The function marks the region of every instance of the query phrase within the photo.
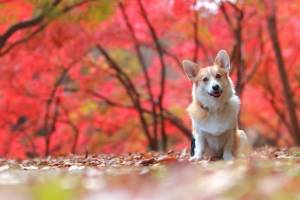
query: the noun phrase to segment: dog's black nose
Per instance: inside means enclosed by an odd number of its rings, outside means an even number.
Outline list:
[[[212,87],[214,91],[219,91],[220,88],[219,85],[215,85],[213,86]]]

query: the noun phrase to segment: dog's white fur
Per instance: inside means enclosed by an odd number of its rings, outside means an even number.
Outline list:
[[[240,154],[245,153],[249,148],[247,136],[244,131],[238,129],[237,123],[240,104],[239,98],[236,94],[231,80],[229,76],[230,66],[230,60],[226,50],[221,50],[217,55],[213,66],[199,69],[197,64],[187,60],[183,60],[183,67],[189,79],[193,81],[192,94],[193,100],[187,110],[192,121],[193,135],[195,139],[195,153],[191,160],[198,160],[202,159],[205,152],[208,152],[209,156],[213,156],[221,157],[225,160],[229,160]],[[219,88],[218,92],[214,93],[213,86],[216,86],[217,84]]]

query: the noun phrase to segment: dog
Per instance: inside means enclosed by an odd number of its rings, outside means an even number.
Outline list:
[[[182,63],[184,71],[193,84],[192,89],[192,103],[188,106],[187,110],[192,122],[192,131],[193,139],[191,145],[191,161],[202,160],[205,153],[210,157],[230,160],[238,156],[246,155],[250,148],[247,136],[244,131],[238,129],[238,117],[240,106],[240,98],[236,95],[232,81],[229,76],[230,68],[230,60],[229,56],[225,50],[220,50],[217,54],[213,65],[208,67],[201,68],[195,63],[186,59]]]

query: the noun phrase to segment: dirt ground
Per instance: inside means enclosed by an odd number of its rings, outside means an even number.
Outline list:
[[[20,161],[0,159],[0,199],[19,200],[51,200],[56,199],[69,200],[73,199],[92,200],[98,199],[123,200],[148,199],[154,200],[183,199],[272,199],[280,200],[285,199],[300,199],[300,148],[282,149],[265,147],[252,152],[249,158],[230,161],[220,161],[204,160],[192,163],[188,161],[189,156],[187,151],[177,152],[171,151],[165,154],[159,153],[135,153],[120,155],[101,155],[73,156],[58,158],[33,159]]]

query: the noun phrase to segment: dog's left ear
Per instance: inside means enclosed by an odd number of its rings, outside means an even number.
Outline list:
[[[195,77],[196,77],[199,70],[198,65],[195,63],[189,60],[183,60],[182,65],[185,72],[188,78],[192,81],[194,81]]]
[[[230,70],[230,58],[228,54],[225,50],[220,50],[217,55],[215,59],[215,64],[229,72]]]

